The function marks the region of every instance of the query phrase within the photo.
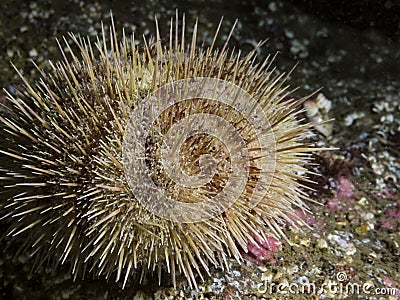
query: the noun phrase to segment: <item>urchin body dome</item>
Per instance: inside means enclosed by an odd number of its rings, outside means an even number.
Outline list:
[[[163,46],[157,30],[157,41],[152,45],[144,40],[144,47],[135,46],[133,37],[118,40],[112,25],[108,42],[105,32],[93,48],[89,41],[71,35],[74,45],[65,44],[70,53],[63,53],[64,60],[51,65],[50,72],[38,69],[43,79],[36,83],[31,83],[21,75],[25,90],[17,97],[7,96],[13,113],[1,116],[2,129],[1,158],[0,164],[2,191],[0,203],[2,219],[11,225],[7,236],[24,238],[24,246],[40,265],[49,258],[58,263],[70,262],[74,276],[87,272],[121,280],[124,286],[130,275],[138,273],[166,270],[174,280],[177,273],[183,273],[192,287],[209,271],[209,266],[227,267],[227,257],[233,257],[242,261],[241,250],[247,251],[247,241],[264,240],[266,236],[282,237],[281,224],[287,222],[302,226],[302,221],[294,216],[294,208],[307,210],[303,200],[307,199],[297,183],[308,170],[303,166],[309,161],[309,152],[316,150],[303,143],[310,127],[297,121],[299,101],[288,100],[289,90],[283,85],[286,77],[270,70],[271,60],[255,64],[256,50],[241,58],[240,53],[228,51],[227,44],[220,50],[214,49],[214,43],[208,48],[196,48],[196,26],[192,38],[188,43],[184,37],[185,28],[181,28],[182,35],[171,25],[171,39]],[[229,207],[222,212],[196,222],[185,222],[161,217],[143,205],[129,184],[123,160],[124,137],[130,121],[130,114],[144,98],[165,84],[197,77],[212,78],[229,82],[247,92],[262,109],[268,120],[268,125],[262,133],[271,139],[261,140],[240,112],[211,99],[200,99],[181,101],[162,112],[154,123],[154,130],[145,138],[143,153],[149,176],[157,187],[164,190],[167,196],[183,203],[197,203],[211,199],[224,190],[232,173],[228,148],[216,136],[200,131],[187,137],[176,150],[177,162],[188,177],[201,173],[201,164],[209,158],[214,164],[212,177],[201,186],[189,187],[177,184],[163,168],[161,147],[163,138],[175,123],[202,113],[223,118],[237,131],[247,149],[247,179],[241,193]],[[262,198],[253,206],[248,205],[257,184],[264,186]],[[266,148],[273,148],[268,155],[271,167],[265,170],[261,161],[267,157],[261,153]],[[268,174],[268,183],[261,180],[263,173]]]

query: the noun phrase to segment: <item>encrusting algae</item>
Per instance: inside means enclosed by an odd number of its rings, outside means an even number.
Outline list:
[[[171,19],[170,39],[164,45],[156,27],[156,41],[144,40],[144,47],[137,46],[133,36],[118,39],[113,24],[108,35],[104,29],[94,46],[87,40],[71,34],[72,43],[59,44],[64,60],[52,64],[49,72],[37,67],[42,79],[33,85],[18,70],[25,89],[16,97],[8,94],[10,113],[1,116],[0,170],[1,174],[1,219],[10,225],[7,235],[11,238],[23,238],[23,248],[33,256],[37,267],[50,260],[56,265],[68,262],[75,277],[87,273],[122,281],[124,286],[131,275],[157,271],[161,281],[162,270],[166,270],[175,282],[176,274],[183,273],[191,287],[197,288],[197,282],[209,273],[209,266],[228,268],[227,258],[233,257],[242,262],[241,251],[247,252],[247,242],[267,241],[267,236],[283,238],[282,224],[306,225],[294,212],[294,208],[309,211],[304,200],[309,200],[299,181],[307,181],[305,165],[310,162],[310,152],[319,150],[305,142],[312,125],[299,122],[300,105],[306,99],[296,100],[290,97],[292,91],[285,83],[288,74],[275,74],[270,55],[263,63],[256,63],[256,49],[242,57],[240,51],[228,50],[229,36],[221,49],[215,49],[219,26],[210,47],[199,48],[196,41],[197,23],[190,41],[186,40],[184,17],[180,27],[176,18],[175,25]],[[157,93],[166,86],[179,87],[181,98],[161,110],[157,106],[143,107],[144,99],[162,102],[165,94]],[[218,90],[220,86],[238,91],[249,98],[245,103],[235,100],[220,101],[216,96],[227,96]],[[147,128],[133,116],[139,107],[147,117],[154,117]],[[185,208],[181,214],[161,201],[160,194]],[[211,83],[212,98],[198,91],[207,90]],[[147,130],[148,135],[136,135],[140,128]],[[146,192],[147,188],[157,190],[157,196]],[[131,141],[141,156],[128,147]],[[127,137],[143,137],[133,142]],[[192,91],[196,96],[182,98]],[[142,176],[152,180],[141,182]],[[172,141],[177,145],[164,146]]]

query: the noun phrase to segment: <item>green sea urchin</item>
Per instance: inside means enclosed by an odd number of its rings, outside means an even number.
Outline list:
[[[183,273],[191,286],[197,287],[196,283],[203,273],[209,273],[209,266],[227,267],[228,256],[242,261],[240,249],[247,252],[247,241],[266,240],[266,235],[282,239],[281,223],[288,222],[300,226],[305,224],[294,213],[295,208],[308,210],[303,201],[308,199],[298,181],[309,171],[304,167],[315,148],[303,142],[311,125],[300,123],[297,118],[300,102],[289,98],[291,92],[284,84],[287,74],[275,75],[270,57],[260,64],[255,64],[256,50],[241,58],[241,52],[229,51],[227,47],[229,37],[221,50],[214,48],[218,30],[210,47],[198,49],[196,45],[197,24],[194,29],[190,45],[186,46],[184,19],[182,28],[175,27],[171,24],[169,43],[163,45],[157,30],[156,41],[152,44],[145,40],[143,48],[136,47],[134,37],[118,39],[113,25],[109,36],[103,31],[94,48],[88,40],[71,35],[74,45],[64,42],[69,54],[62,52],[64,60],[51,65],[50,73],[37,68],[43,78],[33,86],[21,75],[25,88],[18,97],[7,96],[13,114],[1,115],[2,135],[0,166],[2,187],[0,204],[2,219],[10,223],[8,236],[24,238],[24,247],[35,257],[38,266],[50,258],[58,264],[70,261],[73,275],[89,272],[122,280],[124,286],[130,274],[157,270],[160,276],[163,267],[170,273],[175,284],[175,273]],[[151,105],[163,101],[167,95],[180,98],[163,106]],[[164,204],[167,198],[183,205]],[[159,198],[147,190],[162,191]],[[224,94],[231,86],[233,94]],[[138,135],[140,128],[147,132]],[[231,100],[221,101],[221,96]]]

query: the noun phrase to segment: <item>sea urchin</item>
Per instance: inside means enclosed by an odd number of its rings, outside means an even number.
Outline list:
[[[51,65],[49,73],[37,67],[42,79],[33,85],[20,74],[25,89],[17,97],[7,94],[11,113],[1,116],[2,135],[0,166],[2,187],[0,204],[1,218],[10,224],[9,237],[24,237],[23,247],[35,256],[37,266],[50,259],[57,264],[70,262],[74,276],[87,272],[123,280],[123,287],[131,274],[157,270],[160,277],[163,269],[170,273],[175,285],[175,273],[183,273],[191,286],[197,287],[196,283],[203,273],[209,273],[209,266],[227,268],[227,257],[233,257],[240,261],[249,241],[266,241],[266,236],[285,237],[280,226],[287,222],[300,226],[305,224],[294,213],[294,209],[308,210],[303,201],[308,199],[298,181],[309,171],[304,167],[315,148],[304,142],[311,125],[300,123],[297,118],[302,101],[290,98],[291,91],[283,84],[288,75],[277,75],[271,67],[273,59],[269,57],[260,64],[255,63],[256,49],[245,56],[227,49],[228,38],[222,49],[216,50],[214,46],[219,28],[210,47],[199,49],[196,44],[197,24],[189,45],[185,39],[184,18],[181,27],[171,21],[170,38],[167,44],[163,45],[157,28],[155,43],[144,40],[142,49],[135,44],[134,37],[118,39],[113,25],[97,39],[96,47],[92,47],[90,41],[70,34],[73,43],[60,46],[64,60]],[[65,46],[69,53],[62,52]]]

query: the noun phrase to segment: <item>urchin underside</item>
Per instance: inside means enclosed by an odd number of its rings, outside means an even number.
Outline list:
[[[38,266],[50,257],[58,263],[70,262],[75,276],[86,271],[123,281],[124,286],[130,274],[138,273],[137,269],[161,272],[164,267],[175,281],[175,273],[184,273],[190,285],[196,286],[197,277],[209,272],[209,266],[227,267],[227,257],[233,257],[242,261],[241,250],[247,251],[247,241],[264,240],[266,236],[284,237],[281,227],[284,223],[304,225],[294,212],[295,208],[308,210],[303,201],[307,199],[298,182],[308,172],[304,166],[315,149],[303,142],[311,126],[297,121],[299,101],[287,100],[291,91],[284,84],[287,75],[276,75],[270,68],[270,58],[259,64],[255,63],[256,50],[243,57],[225,46],[220,50],[214,50],[214,41],[209,48],[196,48],[196,26],[189,46],[186,46],[183,27],[181,37],[172,26],[168,45],[162,45],[158,32],[155,44],[139,48],[135,44],[133,37],[118,40],[113,25],[110,29],[109,41],[104,31],[93,48],[89,41],[70,35],[78,51],[73,52],[71,45],[65,42],[70,58],[63,51],[64,61],[53,64],[50,73],[38,68],[43,78],[33,86],[21,75],[25,88],[19,97],[8,96],[13,113],[1,116],[3,142],[0,148],[3,192],[1,202],[2,218],[10,223],[9,236],[24,236],[24,247],[36,257]],[[176,123],[200,113],[216,115],[234,126],[246,146],[248,155],[247,170],[248,177],[241,193],[228,209],[207,219],[196,222],[181,222],[162,218],[144,206],[129,185],[123,160],[123,141],[131,112],[143,99],[158,88],[171,82],[195,77],[215,78],[229,82],[248,92],[257,102],[267,117],[269,126],[262,132],[267,138],[263,141],[238,110],[209,99],[194,99],[177,103],[161,113],[143,144],[144,161],[152,181],[169,196],[184,203],[196,203],[212,199],[224,189],[232,176],[230,150],[217,138],[201,132],[188,137],[176,151],[177,161],[186,175],[190,177],[202,172],[201,164],[204,157],[213,159],[213,175],[204,185],[193,188],[177,184],[161,164],[163,138]],[[248,205],[257,184],[264,185],[265,192],[254,207]],[[268,182],[261,181],[263,173],[268,174]],[[262,154],[269,148],[268,156]]]

